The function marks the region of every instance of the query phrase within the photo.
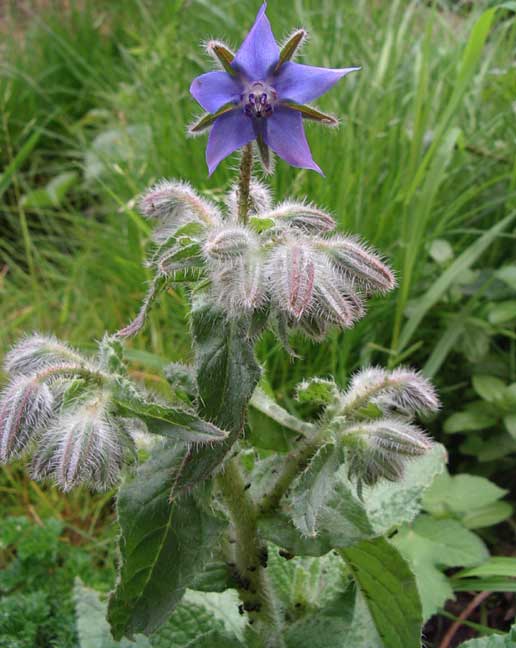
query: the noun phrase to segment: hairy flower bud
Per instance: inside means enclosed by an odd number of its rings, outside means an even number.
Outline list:
[[[386,455],[417,456],[425,454],[432,446],[432,442],[425,433],[416,426],[404,420],[395,418],[382,418],[377,420],[362,422],[346,428],[345,436],[357,436],[364,440],[370,449],[377,451]]]
[[[397,410],[411,417],[416,413],[427,414],[437,411],[440,405],[435,390],[429,381],[415,371],[403,367],[390,371],[380,368],[373,367],[362,370],[354,376],[349,387],[342,400],[342,409],[348,411],[369,403],[376,405],[385,412]]]
[[[269,211],[272,205],[272,198],[270,190],[265,184],[251,177],[249,192],[249,214],[258,214]],[[239,212],[238,201],[238,184],[235,184],[228,193],[225,201],[232,221],[237,221]]]
[[[245,227],[237,225],[229,225],[211,230],[204,244],[203,249],[207,259],[224,260],[240,256],[246,252],[250,247],[257,248],[257,242],[252,232]]]
[[[279,224],[284,224],[303,231],[310,234],[320,234],[329,232],[334,230],[336,226],[334,219],[327,213],[320,209],[308,204],[287,201],[280,204],[272,211],[263,216],[274,220]]]
[[[316,259],[313,251],[309,245],[294,239],[276,248],[268,259],[266,273],[269,279],[272,298],[276,306],[297,320],[312,307],[314,292],[314,284],[316,271],[315,267]]]
[[[20,455],[24,451],[31,440],[49,419],[52,413],[54,398],[48,386],[39,382],[32,376],[16,376],[0,395],[0,462],[6,462]]]
[[[263,305],[267,297],[262,260],[258,253],[249,253],[224,263],[220,263],[211,272],[212,286],[212,294],[214,299],[230,319],[238,318],[245,314],[251,313]]]
[[[108,412],[106,396],[98,392],[94,397],[65,413],[41,436],[38,450],[32,460],[32,477],[38,480],[52,477],[65,492],[80,484],[85,484],[98,490],[107,489],[117,482],[129,441],[125,428]]]
[[[37,333],[25,337],[13,347],[5,357],[4,366],[5,372],[13,375],[18,374],[28,375],[36,373],[41,370],[54,365],[69,362],[83,362],[83,358],[76,352],[67,345],[59,341],[53,336],[45,336]]]
[[[187,183],[162,180],[146,191],[139,200],[140,211],[145,217],[156,221],[156,226],[154,232],[154,240],[159,243],[163,243],[176,233],[178,228],[192,221],[211,226],[215,225],[221,222],[220,214],[217,208],[210,202],[200,197]]]
[[[393,289],[396,284],[394,275],[388,266],[384,263],[376,252],[351,237],[335,236],[327,239],[318,239],[315,245],[327,254],[336,268],[347,276],[367,292],[387,292]]]
[[[352,285],[347,282],[329,267],[322,266],[318,271],[316,285],[316,295],[318,308],[317,315],[334,325],[344,328],[348,328],[352,326],[354,322],[363,316],[365,311],[363,303],[359,296],[354,290]]]

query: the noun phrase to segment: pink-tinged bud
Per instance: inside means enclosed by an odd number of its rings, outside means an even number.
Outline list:
[[[395,287],[396,281],[393,273],[375,251],[351,237],[335,236],[327,239],[318,239],[315,245],[327,254],[336,268],[347,276],[366,292],[388,292]]]
[[[262,261],[258,252],[249,252],[248,254],[237,257],[224,263],[219,263],[211,270],[212,294],[215,301],[224,311],[229,319],[234,319],[253,312],[264,304],[267,297]]]
[[[402,367],[390,372],[381,368],[372,367],[362,370],[354,376],[342,401],[343,410],[349,411],[354,410],[368,403],[372,403],[387,413],[393,409],[409,416],[416,414],[429,414],[438,410],[440,405],[435,390],[429,381],[415,371]]]
[[[333,231],[336,226],[334,219],[326,212],[311,205],[302,203],[284,202],[276,207],[275,209],[264,216],[275,220],[279,225],[283,224],[310,234],[322,234]]]
[[[52,336],[45,336],[36,333],[28,336],[23,339],[14,346],[5,357],[4,366],[4,371],[12,375],[19,374],[28,375],[36,373],[48,367],[67,362],[83,363],[84,359],[75,351]]]
[[[154,185],[141,196],[139,203],[140,212],[146,217],[157,222],[154,232],[154,240],[159,243],[164,243],[175,234],[178,228],[192,221],[201,223],[206,226],[214,226],[221,222],[220,213],[214,204],[202,198],[187,183],[162,180]]]
[[[316,260],[314,252],[310,246],[296,240],[292,240],[283,245],[278,246],[270,256],[267,265],[267,273],[269,277],[272,298],[277,307],[289,314],[293,318],[298,319],[310,310],[313,302],[315,279],[316,272],[315,265]]]
[[[33,376],[20,376],[16,377],[4,390],[0,397],[0,462],[6,462],[22,454],[32,439],[50,418],[54,401],[53,395],[47,385],[39,383]]]
[[[253,233],[243,226],[233,225],[229,225],[211,230],[204,244],[203,249],[205,255],[208,259],[225,260],[241,256],[250,248],[257,248],[258,244],[256,238]]]
[[[269,188],[263,183],[253,178],[250,180],[249,199],[249,214],[260,214],[264,212],[268,212],[271,208],[272,204],[272,196]],[[232,222],[238,221],[239,214],[238,201],[238,184],[235,184],[228,193],[225,200]]]
[[[432,448],[432,442],[425,432],[420,429],[416,426],[404,420],[395,418],[383,418],[381,419],[357,425],[357,429],[369,445],[369,446],[386,454],[391,454],[405,456],[419,456],[424,454]],[[349,428],[347,432],[352,434],[353,428]]]
[[[362,301],[351,285],[346,282],[343,278],[338,276],[330,267],[321,266],[318,270],[316,282],[316,293],[318,310],[317,315],[342,328],[348,328],[352,326],[356,320],[360,319],[364,314],[364,306]]]
[[[104,490],[114,485],[118,479],[126,451],[130,444],[128,437],[122,425],[108,413],[106,398],[101,394],[63,415],[41,436],[37,453],[33,458],[31,470],[33,478],[37,480],[53,478],[63,491],[68,491],[82,483],[97,490]]]

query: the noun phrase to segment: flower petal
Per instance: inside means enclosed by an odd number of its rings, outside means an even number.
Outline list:
[[[225,71],[213,71],[201,75],[194,79],[189,90],[196,100],[207,112],[214,113],[224,105],[232,102],[237,103],[240,99],[242,88],[240,83],[237,79],[233,78]]]
[[[280,107],[276,109],[271,117],[264,119],[265,123],[263,127],[263,136],[266,143],[273,151],[292,166],[314,170],[323,175],[322,171],[314,161],[305,135],[301,113]]]
[[[253,140],[256,136],[253,127],[251,119],[243,114],[240,108],[231,112],[221,115],[215,122],[210,133],[208,143],[206,150],[206,159],[209,170],[210,177],[220,162],[234,151]]]
[[[288,61],[281,66],[273,82],[274,87],[281,101],[287,100],[303,104],[314,100],[322,95],[326,92],[341,78],[349,73],[361,69],[357,67],[338,69],[334,69],[310,66],[302,64],[295,63]]]
[[[277,64],[280,52],[272,31],[270,23],[265,13],[267,6],[264,2],[258,13],[255,22],[235,56],[232,66],[246,76],[249,81],[256,81],[265,80],[271,68]]]

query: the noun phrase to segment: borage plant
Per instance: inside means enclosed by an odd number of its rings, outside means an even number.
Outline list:
[[[253,177],[253,141],[266,171],[271,171],[272,151],[291,165],[321,171],[312,158],[304,132],[303,119],[337,125],[336,119],[308,105],[355,68],[327,69],[292,62],[307,33],[296,30],[279,49],[263,7],[236,55],[222,42],[210,41],[206,49],[222,66],[193,80],[190,92],[207,112],[189,129],[192,134],[210,129],[206,156],[210,174],[230,153],[242,148],[239,176],[222,206],[200,196],[185,182],[161,181],[142,195],[139,209],[154,225],[155,248],[149,263],[155,274],[140,312],[130,325],[101,341],[97,357],[87,357],[49,336],[31,335],[9,352],[4,366],[11,379],[0,402],[0,455],[3,462],[32,451],[31,472],[35,479],[53,478],[65,491],[81,483],[97,489],[110,488],[124,474],[118,496],[119,580],[109,602],[108,617],[114,639],[152,632],[189,610],[188,623],[178,629],[188,645],[217,647],[380,646],[408,648],[419,646],[423,616],[413,573],[387,537],[417,514],[420,494],[444,464],[444,453],[415,423],[416,417],[434,413],[440,404],[431,385],[413,369],[366,368],[353,376],[345,390],[329,378],[313,378],[300,384],[296,396],[314,416],[306,422],[281,407],[268,392],[252,348],[263,330],[271,328],[288,350],[291,330],[321,341],[333,327],[348,328],[364,315],[367,296],[395,288],[395,276],[379,255],[354,237],[338,234],[332,216],[311,203],[288,200],[274,204],[267,186]],[[173,283],[188,286],[194,365],[170,365],[165,372],[170,385],[170,400],[159,398],[131,380],[123,358],[123,341],[140,331],[157,296]]]

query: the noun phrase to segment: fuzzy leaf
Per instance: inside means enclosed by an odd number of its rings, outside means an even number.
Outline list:
[[[333,489],[338,478],[336,474],[343,460],[341,450],[332,444],[327,444],[319,449],[307,468],[292,484],[290,502],[293,523],[303,535],[313,537],[317,535],[319,513],[326,504],[329,495]]]
[[[130,637],[136,632],[151,633],[165,621],[181,599],[186,589],[203,570],[216,546],[226,523],[203,509],[195,497],[194,483],[190,483],[190,493],[176,499],[171,503],[170,498],[182,476],[185,455],[181,447],[168,445],[155,450],[148,461],[139,468],[134,478],[126,482],[119,492],[117,507],[121,534],[120,542],[121,564],[118,585],[110,600],[108,616],[114,637],[118,639],[125,635]]]
[[[514,625],[508,633],[504,635],[500,635],[494,634],[490,636],[472,639],[462,644],[462,648],[513,648],[516,644],[516,625]],[[515,5],[514,9],[516,9]]]
[[[355,546],[339,550],[341,555],[348,565],[357,584],[364,595],[372,618],[385,648],[420,648],[421,642],[422,610],[414,576],[409,567],[396,548],[383,538],[364,541]]]
[[[488,559],[489,554],[485,546],[478,536],[464,528],[458,521],[449,519],[435,519],[426,515],[420,515],[412,526],[403,527],[394,538],[393,542],[412,566],[416,577],[426,619],[445,603],[447,599],[453,597],[452,587],[438,567],[475,566]]]
[[[109,626],[106,617],[106,606],[100,599],[99,593],[92,589],[85,587],[77,577],[74,587],[74,595],[77,623],[77,631],[79,642],[79,648],[151,648],[151,643],[145,636],[139,635],[132,641],[125,639],[119,642],[112,639]]]
[[[296,397],[298,401],[303,403],[308,402],[326,405],[336,401],[339,395],[339,390],[337,385],[333,379],[325,379],[315,377],[304,381],[297,386],[296,391]]]
[[[227,437],[227,433],[208,421],[202,420],[195,414],[176,407],[166,406],[160,404],[147,402],[138,396],[133,389],[129,392],[122,389],[115,394],[114,401],[125,415],[136,416],[145,422],[149,432],[174,439],[180,439],[187,442],[202,443],[222,441]]]

